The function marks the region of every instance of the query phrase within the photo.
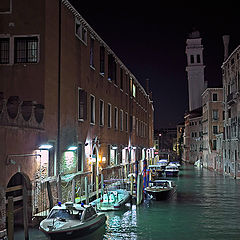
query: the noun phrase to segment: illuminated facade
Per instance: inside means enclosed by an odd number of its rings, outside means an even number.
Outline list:
[[[56,179],[60,173],[63,181],[74,176],[88,176],[93,189],[95,184],[95,177],[102,172],[106,178],[118,178],[121,171],[123,178],[136,160],[151,159],[153,155],[153,103],[149,93],[142,86],[135,77],[110,48],[89,25],[68,1],[35,1],[26,0],[19,2],[8,0],[0,2],[0,74],[1,78],[0,85],[1,98],[0,115],[1,133],[0,137],[1,145],[6,147],[0,149],[1,163],[3,167],[0,172],[1,179],[0,194],[4,195],[8,184],[18,172],[27,177],[30,185],[38,179]],[[27,121],[21,118],[22,108],[27,105],[30,116]],[[0,223],[0,231],[4,229],[4,217]],[[10,108],[15,108],[16,114],[11,116]],[[2,216],[4,216],[5,206],[1,205]],[[67,199],[67,193],[63,193],[62,199]],[[41,201],[36,198],[35,205]],[[8,159],[8,166],[3,162]],[[81,185],[81,179],[77,184]],[[2,105],[5,110],[1,110]]]
[[[224,174],[229,175],[235,178],[240,178],[240,155],[239,151],[240,145],[239,146],[240,128],[239,129],[240,121],[240,102],[239,98],[240,84],[240,46],[238,46],[225,60],[222,65],[222,72],[224,100],[224,110],[225,114],[224,125],[223,140],[222,144],[223,148],[223,163],[224,165],[223,170]]]
[[[208,88],[202,93],[203,111],[202,123],[203,131],[203,160],[202,162],[203,166],[209,169],[214,170],[221,172],[223,167],[222,161],[220,157],[218,157],[222,155],[221,150],[217,148],[217,139],[218,141],[217,135],[223,133],[223,88]]]
[[[184,139],[184,145],[183,160],[190,163],[194,163],[198,160],[202,160],[202,108],[199,108],[186,114],[184,117],[185,122]]]

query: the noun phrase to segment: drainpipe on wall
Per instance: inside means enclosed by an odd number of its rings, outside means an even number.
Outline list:
[[[58,101],[57,124],[58,122],[57,129],[57,171],[58,179],[57,183],[58,197],[58,201],[60,201],[62,200],[62,196],[60,171],[60,165],[61,153],[60,149],[61,123],[61,81],[61,39],[61,0],[59,0],[59,22],[58,45]]]

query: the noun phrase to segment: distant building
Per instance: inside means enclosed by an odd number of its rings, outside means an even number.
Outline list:
[[[225,60],[222,65],[223,93],[224,91],[224,107],[225,117],[224,121],[223,144],[223,153],[224,173],[231,176],[235,178],[240,177],[240,96],[240,46],[238,46]]]
[[[198,160],[202,160],[202,108],[198,108],[193,111],[186,113],[184,118],[185,120],[184,141],[184,149],[183,160],[187,162],[194,163]]]
[[[187,64],[186,68],[188,80],[188,84],[189,104],[189,111],[192,111],[202,106],[202,100],[201,95],[204,90],[206,87],[206,83],[204,77],[204,70],[205,66],[203,63],[203,46],[201,43],[201,39],[199,31],[192,31],[194,32],[190,33],[188,38],[186,42],[186,46]]]
[[[179,160],[182,160],[183,155],[184,139],[184,135],[185,123],[183,122],[178,124],[177,125],[177,136],[176,145],[177,143],[176,148],[176,152]]]
[[[198,160],[202,158],[202,138],[201,134],[202,130],[202,122],[201,124],[202,116],[202,99],[201,95],[207,86],[204,75],[204,70],[205,66],[203,62],[203,46],[201,42],[202,40],[199,31],[194,31],[190,33],[188,38],[186,42],[186,46],[187,64],[186,68],[188,80],[188,87],[189,107],[188,111],[184,117],[185,121],[184,144],[184,149],[183,160],[189,162],[193,163]],[[201,151],[198,153],[199,149]]]
[[[223,118],[224,114],[223,109],[223,88],[208,88],[202,93],[203,113],[202,119],[203,137],[203,160],[202,162],[203,166],[209,169],[216,170],[220,172],[222,168],[222,163],[219,157],[221,154],[222,156],[221,149],[217,149],[217,135],[223,133]]]
[[[154,135],[156,136],[157,134],[159,138],[159,150],[162,151],[173,151],[175,140],[176,142],[177,129],[175,128],[161,128],[155,132],[157,132],[158,133]]]

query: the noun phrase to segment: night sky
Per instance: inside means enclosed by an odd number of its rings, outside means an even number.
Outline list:
[[[199,30],[202,38],[202,42],[204,49],[205,78],[209,83],[209,87],[217,87],[221,86],[221,65],[223,61],[223,51],[222,35],[226,34],[230,34],[229,52],[231,53],[240,43],[239,7],[229,0],[224,4],[220,2],[216,6],[207,4],[204,1],[193,1],[188,4],[178,0],[178,4],[172,1],[168,1],[168,4],[162,4],[163,1],[144,1],[136,3],[132,1],[112,1],[111,3],[102,1],[88,1],[72,0],[70,1],[89,24],[108,45],[135,76],[145,89],[145,79],[150,78],[150,88],[153,94],[155,117],[154,119],[155,129],[166,127],[175,127],[177,123],[182,122],[184,114],[188,109],[188,97],[186,68],[186,57],[185,53],[186,39],[189,33],[194,29]],[[200,6],[195,5],[199,2]]]

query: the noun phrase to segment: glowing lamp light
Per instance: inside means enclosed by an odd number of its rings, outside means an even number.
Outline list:
[[[106,156],[102,157],[102,161],[105,162],[106,162],[106,157],[104,157]]]
[[[117,149],[117,146],[112,146],[112,149],[115,150]]]
[[[68,151],[73,151],[77,150],[77,147],[75,146],[70,146],[68,149]]]
[[[42,150],[48,150],[52,148],[53,146],[49,144],[43,144],[39,146],[39,149]]]

